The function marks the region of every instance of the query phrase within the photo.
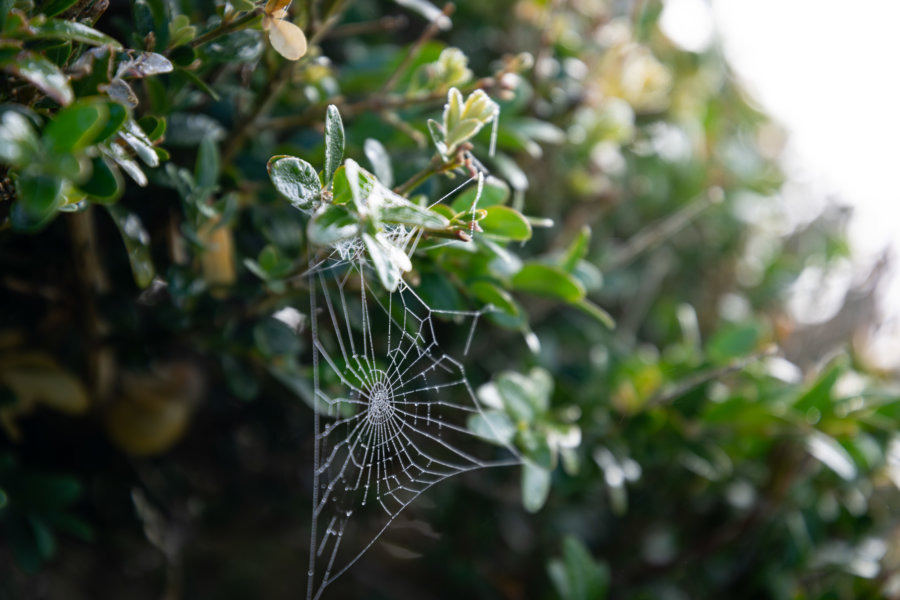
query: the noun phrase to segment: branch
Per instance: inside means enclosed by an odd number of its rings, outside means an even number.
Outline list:
[[[262,9],[258,8],[248,12],[243,16],[232,21],[226,21],[222,23],[217,27],[199,36],[192,41],[191,46],[196,48],[222,36],[229,34],[245,26],[264,13]]]
[[[455,5],[447,2],[444,6],[441,14],[435,18],[421,34],[403,60],[383,84],[377,95],[383,95],[391,89],[396,83],[399,78],[421,51],[425,43],[434,37],[440,30],[440,24],[442,20],[448,18],[455,10]]]

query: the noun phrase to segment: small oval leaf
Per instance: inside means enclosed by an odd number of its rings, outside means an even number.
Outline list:
[[[517,241],[525,241],[531,239],[532,231],[530,223],[523,215],[514,209],[504,206],[493,206],[486,209],[486,216],[479,223],[485,234],[498,238]]]
[[[289,200],[294,207],[304,212],[310,212],[319,202],[321,195],[321,185],[316,171],[309,163],[293,156],[278,155],[271,158],[268,163],[267,168],[270,178],[278,191]]]
[[[585,297],[585,289],[576,278],[556,267],[539,263],[527,263],[511,279],[512,287],[517,290],[534,294],[558,299],[571,303],[577,303]]]
[[[327,109],[325,123],[325,186],[328,187],[331,185],[335,172],[340,165],[343,158],[345,142],[345,134],[341,117],[339,111],[335,105],[329,105]]]

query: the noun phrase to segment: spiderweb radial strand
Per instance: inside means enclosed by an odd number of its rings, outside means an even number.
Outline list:
[[[387,294],[377,285],[363,262],[353,261],[344,266],[309,271],[316,415],[314,491],[310,548],[308,598],[319,599],[326,588],[360,558],[408,505],[430,487],[450,477],[484,467],[518,464],[520,460],[514,449],[499,447],[470,432],[465,425],[472,415],[484,414],[460,361],[444,351],[437,341],[436,322],[448,327],[468,326],[466,350],[477,330],[478,320],[484,311],[443,311],[432,309],[404,282],[396,292]]]

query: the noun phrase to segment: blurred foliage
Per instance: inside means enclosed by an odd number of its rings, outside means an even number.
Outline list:
[[[294,2],[4,0],[0,14],[0,596],[6,598],[296,598],[303,589],[313,453],[307,282],[302,275],[320,248],[369,260],[387,290],[404,280],[434,308],[447,311],[493,308],[476,327],[465,368],[486,412],[469,420],[472,432],[517,445],[525,458],[521,471],[492,469],[453,479],[433,489],[327,594],[337,598],[899,598],[900,398],[891,377],[868,366],[847,343],[853,327],[820,344],[784,305],[798,276],[812,267],[824,272],[847,256],[840,220],[827,214],[800,228],[779,207],[781,131],[745,98],[716,45],[699,54],[678,49],[657,27],[662,3],[534,0],[464,1],[443,11],[426,0],[298,0]],[[462,346],[470,332],[449,320],[438,322],[442,343]],[[408,256],[402,235],[411,228],[430,241]],[[455,188],[482,170],[491,174],[461,190]]]

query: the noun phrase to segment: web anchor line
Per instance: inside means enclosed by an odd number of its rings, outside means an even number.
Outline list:
[[[403,280],[396,292],[388,293],[381,289],[361,254],[351,260],[322,268],[323,261],[312,262],[306,274],[309,282],[315,415],[314,467],[307,600],[318,600],[329,586],[360,559],[398,517],[420,494],[450,477],[478,469],[521,464],[521,459],[513,446],[501,446],[474,433],[467,424],[485,412],[467,378],[463,363],[442,348],[436,334],[436,319],[451,327],[470,321],[462,355],[467,353],[477,334],[479,319],[490,307],[476,311],[434,310]],[[492,421],[481,419],[493,430]]]

